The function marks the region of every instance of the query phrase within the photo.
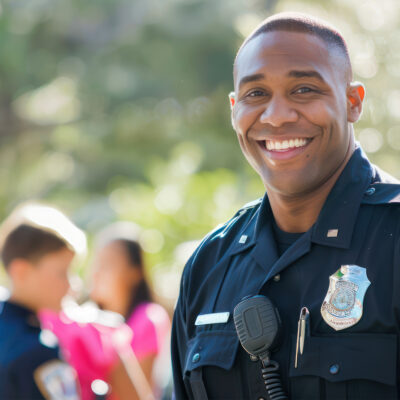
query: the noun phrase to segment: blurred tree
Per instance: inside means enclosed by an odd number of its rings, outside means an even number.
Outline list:
[[[104,225],[118,219],[134,220],[143,226],[143,243],[149,254],[149,264],[159,272],[167,267],[180,269],[176,248],[179,243],[200,238],[217,224],[229,218],[240,205],[263,194],[261,182],[244,161],[231,126],[227,95],[232,87],[232,65],[235,53],[242,40],[258,22],[275,11],[292,10],[308,12],[327,19],[340,28],[349,43],[356,79],[362,80],[368,88],[363,118],[356,126],[357,136],[372,160],[400,178],[400,160],[396,153],[400,148],[400,33],[399,29],[400,3],[396,0],[334,0],[323,3],[313,0],[296,1],[238,0],[219,2],[208,0],[122,0],[116,1],[14,0],[3,2],[0,23],[0,179],[0,217],[4,217],[17,203],[30,199],[40,199],[57,205],[72,215],[78,224],[92,233]]]

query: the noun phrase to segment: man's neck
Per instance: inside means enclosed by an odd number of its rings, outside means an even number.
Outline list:
[[[308,231],[316,221],[330,192],[341,174],[352,155],[355,149],[354,141],[352,142],[347,153],[343,163],[332,175],[327,181],[314,190],[308,193],[296,196],[286,196],[280,193],[267,189],[268,196],[274,217],[277,224],[280,229],[286,232],[299,233]]]
[[[308,231],[310,228],[316,221],[329,193],[333,186],[323,188],[326,190],[320,190],[316,193],[312,193],[308,195],[300,197],[285,197],[275,193],[268,193],[269,199],[276,223],[281,230],[292,233],[299,233]]]

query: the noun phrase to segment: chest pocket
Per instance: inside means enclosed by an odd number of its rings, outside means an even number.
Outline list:
[[[369,400],[397,399],[396,376],[397,338],[395,334],[339,334],[341,335],[319,337],[311,336],[306,339],[303,354],[298,356],[298,367],[294,369],[294,350],[292,353],[290,366],[291,398],[298,400],[302,399]],[[295,337],[292,337],[292,348],[295,349]]]
[[[234,363],[238,347],[239,342],[235,331],[228,330],[224,331],[206,331],[200,332],[188,342],[188,348],[184,371],[184,379],[186,387],[190,386],[190,391],[193,395],[193,399],[198,400],[203,400],[215,398],[224,399],[223,394],[226,389],[224,377],[228,377],[227,373],[232,367]],[[208,371],[212,371],[212,379],[203,379],[205,367]],[[234,381],[230,386],[235,385]],[[214,395],[210,396],[211,392]],[[231,375],[228,376],[232,379]]]

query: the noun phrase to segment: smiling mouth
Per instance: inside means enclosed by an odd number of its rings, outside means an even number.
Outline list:
[[[311,142],[312,138],[294,138],[296,139],[284,140],[258,140],[259,145],[269,151],[280,152],[285,152],[290,151],[295,149],[299,149],[306,146]]]

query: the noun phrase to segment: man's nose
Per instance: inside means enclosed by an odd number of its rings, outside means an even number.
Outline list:
[[[287,100],[281,96],[275,95],[271,99],[266,105],[264,110],[260,117],[260,122],[264,124],[268,124],[274,127],[279,127],[286,123],[292,122],[296,122],[298,118],[298,113]]]

